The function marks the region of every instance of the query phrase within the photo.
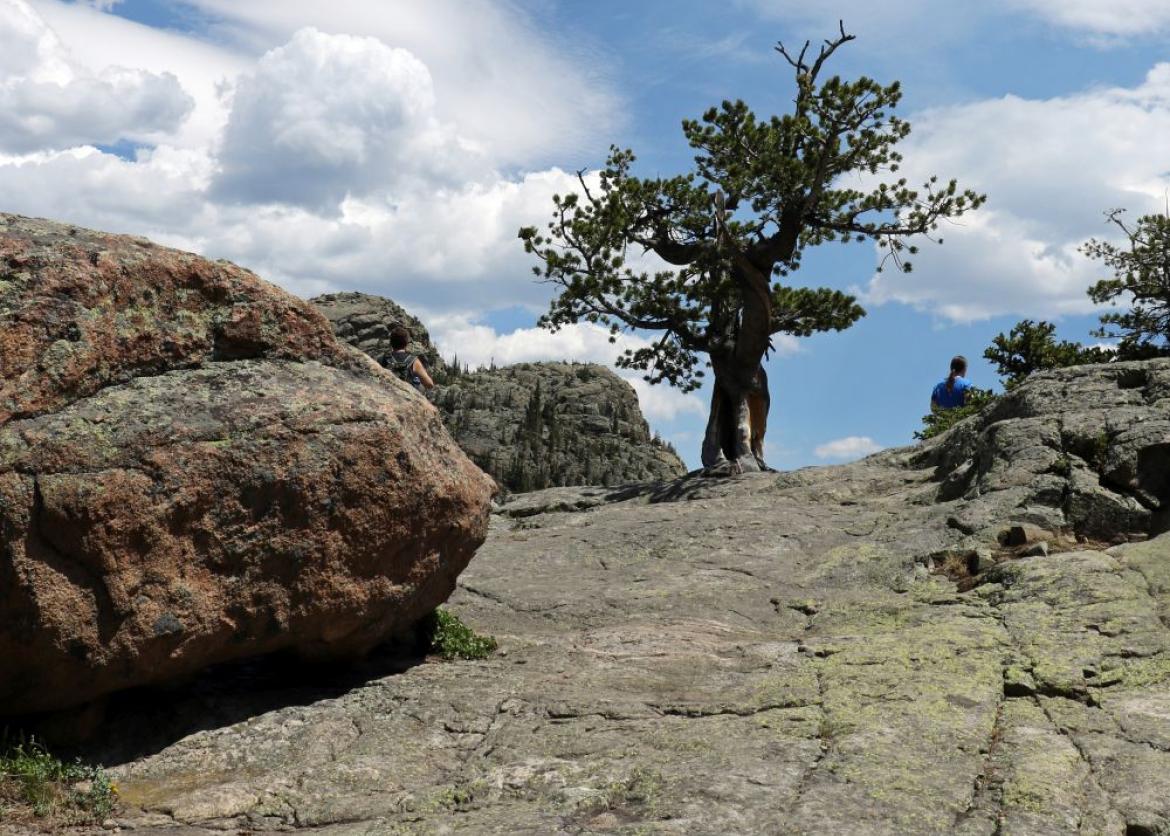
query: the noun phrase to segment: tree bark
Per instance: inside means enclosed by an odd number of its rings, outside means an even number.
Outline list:
[[[701,459],[704,467],[710,469],[729,464],[740,472],[753,472],[766,468],[761,456],[753,452],[753,430],[748,399],[754,389],[737,384],[738,376],[721,375],[717,369],[713,388],[708,421],[703,443]],[[766,381],[761,375],[752,375],[755,389],[763,386],[766,401]],[[763,426],[755,428],[762,439]]]

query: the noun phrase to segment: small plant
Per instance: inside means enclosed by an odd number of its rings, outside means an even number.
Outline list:
[[[497,649],[498,644],[493,637],[478,635],[455,615],[444,608],[438,607],[433,614],[433,626],[430,636],[430,649],[446,660],[462,659],[471,660],[484,659]]]
[[[1103,430],[1094,437],[1090,443],[1088,456],[1089,460],[1093,467],[1099,471],[1103,470],[1107,460],[1110,444],[1110,438],[1107,431]]]
[[[80,762],[66,763],[53,756],[35,739],[12,744],[0,740],[0,822],[31,818],[47,819],[64,824],[100,823],[107,818],[116,806],[118,790],[102,768],[84,765]]]
[[[628,809],[632,807],[641,807],[653,814],[663,792],[666,787],[666,781],[658,771],[640,766],[634,769],[624,780],[613,781],[605,786],[595,802],[595,807],[605,810]]]
[[[914,438],[921,440],[932,438],[948,430],[961,420],[977,413],[998,398],[988,390],[973,387],[966,392],[966,404],[961,407],[935,411],[923,417],[923,429],[914,432]]]

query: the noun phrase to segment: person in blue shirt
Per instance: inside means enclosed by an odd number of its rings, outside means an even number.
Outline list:
[[[972,388],[971,382],[965,378],[967,370],[967,359],[962,356],[955,356],[950,362],[950,372],[947,378],[936,385],[933,390],[931,398],[931,411],[957,408],[965,405],[967,391]]]

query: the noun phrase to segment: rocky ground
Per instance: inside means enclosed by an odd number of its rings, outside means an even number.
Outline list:
[[[387,657],[341,672],[233,673],[113,714],[98,748],[121,786],[120,827],[159,835],[296,830],[326,834],[441,833],[755,833],[1170,834],[1170,538],[1159,510],[1167,501],[1157,468],[1122,480],[1110,463],[1125,459],[1127,439],[1143,437],[1134,461],[1160,456],[1170,363],[1133,369],[1056,373],[1040,380],[1011,403],[926,446],[894,450],[842,467],[722,479],[698,478],[625,489],[559,488],[518,497],[495,514],[489,539],[461,578],[450,606],[476,629],[496,635],[502,649],[486,662],[424,662],[403,668]],[[1102,437],[1093,482],[1075,440],[1080,431]],[[1134,513],[1117,517],[1116,545],[1100,541],[1103,508],[1111,502]],[[1035,429],[1034,421],[1053,423],[1055,435]]]

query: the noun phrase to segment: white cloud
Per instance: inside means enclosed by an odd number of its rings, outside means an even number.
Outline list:
[[[1125,206],[1134,214],[1159,210],[1169,181],[1166,158],[1151,151],[1164,145],[1170,130],[1170,64],[1159,64],[1137,88],[1103,88],[1046,100],[1028,100],[1013,96],[927,111],[914,117],[915,132],[904,144],[904,171],[912,182],[920,182],[933,172],[989,195],[987,206],[953,225],[940,226],[944,246],[924,244],[911,275],[891,270],[873,277],[863,296],[871,304],[897,300],[955,321],[970,321],[1002,314],[1049,318],[1091,310],[1085,290],[1103,271],[1077,251],[1086,239],[1112,235],[1103,222],[1103,211]]]
[[[532,279],[531,261],[516,238],[517,228],[548,216],[552,194],[575,188],[575,177],[556,168],[513,175],[499,172],[499,158],[462,137],[482,134],[473,111],[457,123],[444,121],[444,98],[466,94],[435,84],[430,67],[407,51],[370,38],[306,31],[257,60],[75,4],[34,0],[36,29],[60,56],[60,40],[36,16],[49,20],[80,58],[77,73],[100,77],[119,56],[141,61],[149,74],[170,66],[195,93],[196,112],[177,134],[125,161],[90,149],[53,153],[54,143],[0,158],[0,187],[5,210],[57,218],[106,230],[147,235],[163,243],[238,262],[304,296],[342,288],[385,294],[413,307],[469,311],[519,305],[543,308],[550,290]],[[441,38],[420,33],[445,21],[443,7],[432,20],[420,6],[402,17],[416,30],[410,39],[432,49]],[[511,33],[489,49],[542,50]],[[27,40],[21,67],[37,59],[36,43]],[[16,48],[0,52],[0,61],[15,62]],[[463,22],[450,37],[473,37]],[[567,70],[555,61],[543,68],[549,73]]]
[[[673,421],[680,417],[689,416],[706,419],[709,409],[697,395],[685,393],[666,384],[650,384],[638,376],[625,372],[618,373],[633,387],[637,395],[642,412],[649,422],[664,421]]]
[[[622,334],[611,344],[609,330],[587,322],[568,326],[555,333],[539,327],[525,328],[502,334],[489,326],[478,323],[465,316],[440,314],[427,318],[429,330],[441,353],[446,357],[457,353],[461,362],[474,367],[494,363],[498,365],[558,359],[611,365],[625,348],[636,349],[650,345],[649,341],[636,335]]]
[[[1164,0],[1070,0],[1008,0],[1008,6],[1029,11],[1048,21],[1067,28],[1104,36],[1130,36],[1163,32],[1170,28],[1170,5]]]
[[[222,94],[239,74],[254,68],[255,57],[174,31],[153,28],[116,15],[99,12],[86,5],[55,0],[28,0],[29,4],[67,47],[72,60],[90,74],[97,75],[112,66],[128,66],[154,74],[172,73],[178,78],[185,92],[194,99],[195,105],[189,117],[165,140],[166,144],[209,152],[218,141],[227,120],[230,99]]]
[[[622,103],[604,76],[607,61],[579,40],[559,39],[537,29],[517,4],[478,0],[395,0],[392,6],[366,0],[191,0],[191,5],[206,12],[217,22],[215,32],[259,53],[287,41],[297,30],[311,26],[328,33],[362,33],[393,47],[408,50],[429,68],[435,85],[439,120],[459,125],[463,134],[486,150],[499,164],[530,167],[549,163],[561,155],[588,152],[587,162],[606,146],[624,118]]]
[[[840,461],[853,460],[883,450],[883,446],[866,436],[850,436],[821,444],[814,449],[814,454],[821,460]]]
[[[215,195],[244,203],[286,203],[333,211],[346,196],[384,195],[391,202],[401,199],[402,191],[457,188],[475,176],[491,172],[478,153],[437,118],[432,80],[427,67],[408,51],[390,47],[374,38],[326,34],[308,27],[297,32],[289,43],[262,56],[255,71],[237,81],[230,117],[219,154],[222,171],[215,185]]]
[[[123,138],[156,138],[176,130],[192,108],[194,102],[171,73],[158,74],[122,67],[108,67],[96,75],[77,65],[56,35],[24,0],[0,0],[0,42],[5,46],[0,54],[0,150],[20,154],[49,149],[61,149],[89,143],[112,143]]]

